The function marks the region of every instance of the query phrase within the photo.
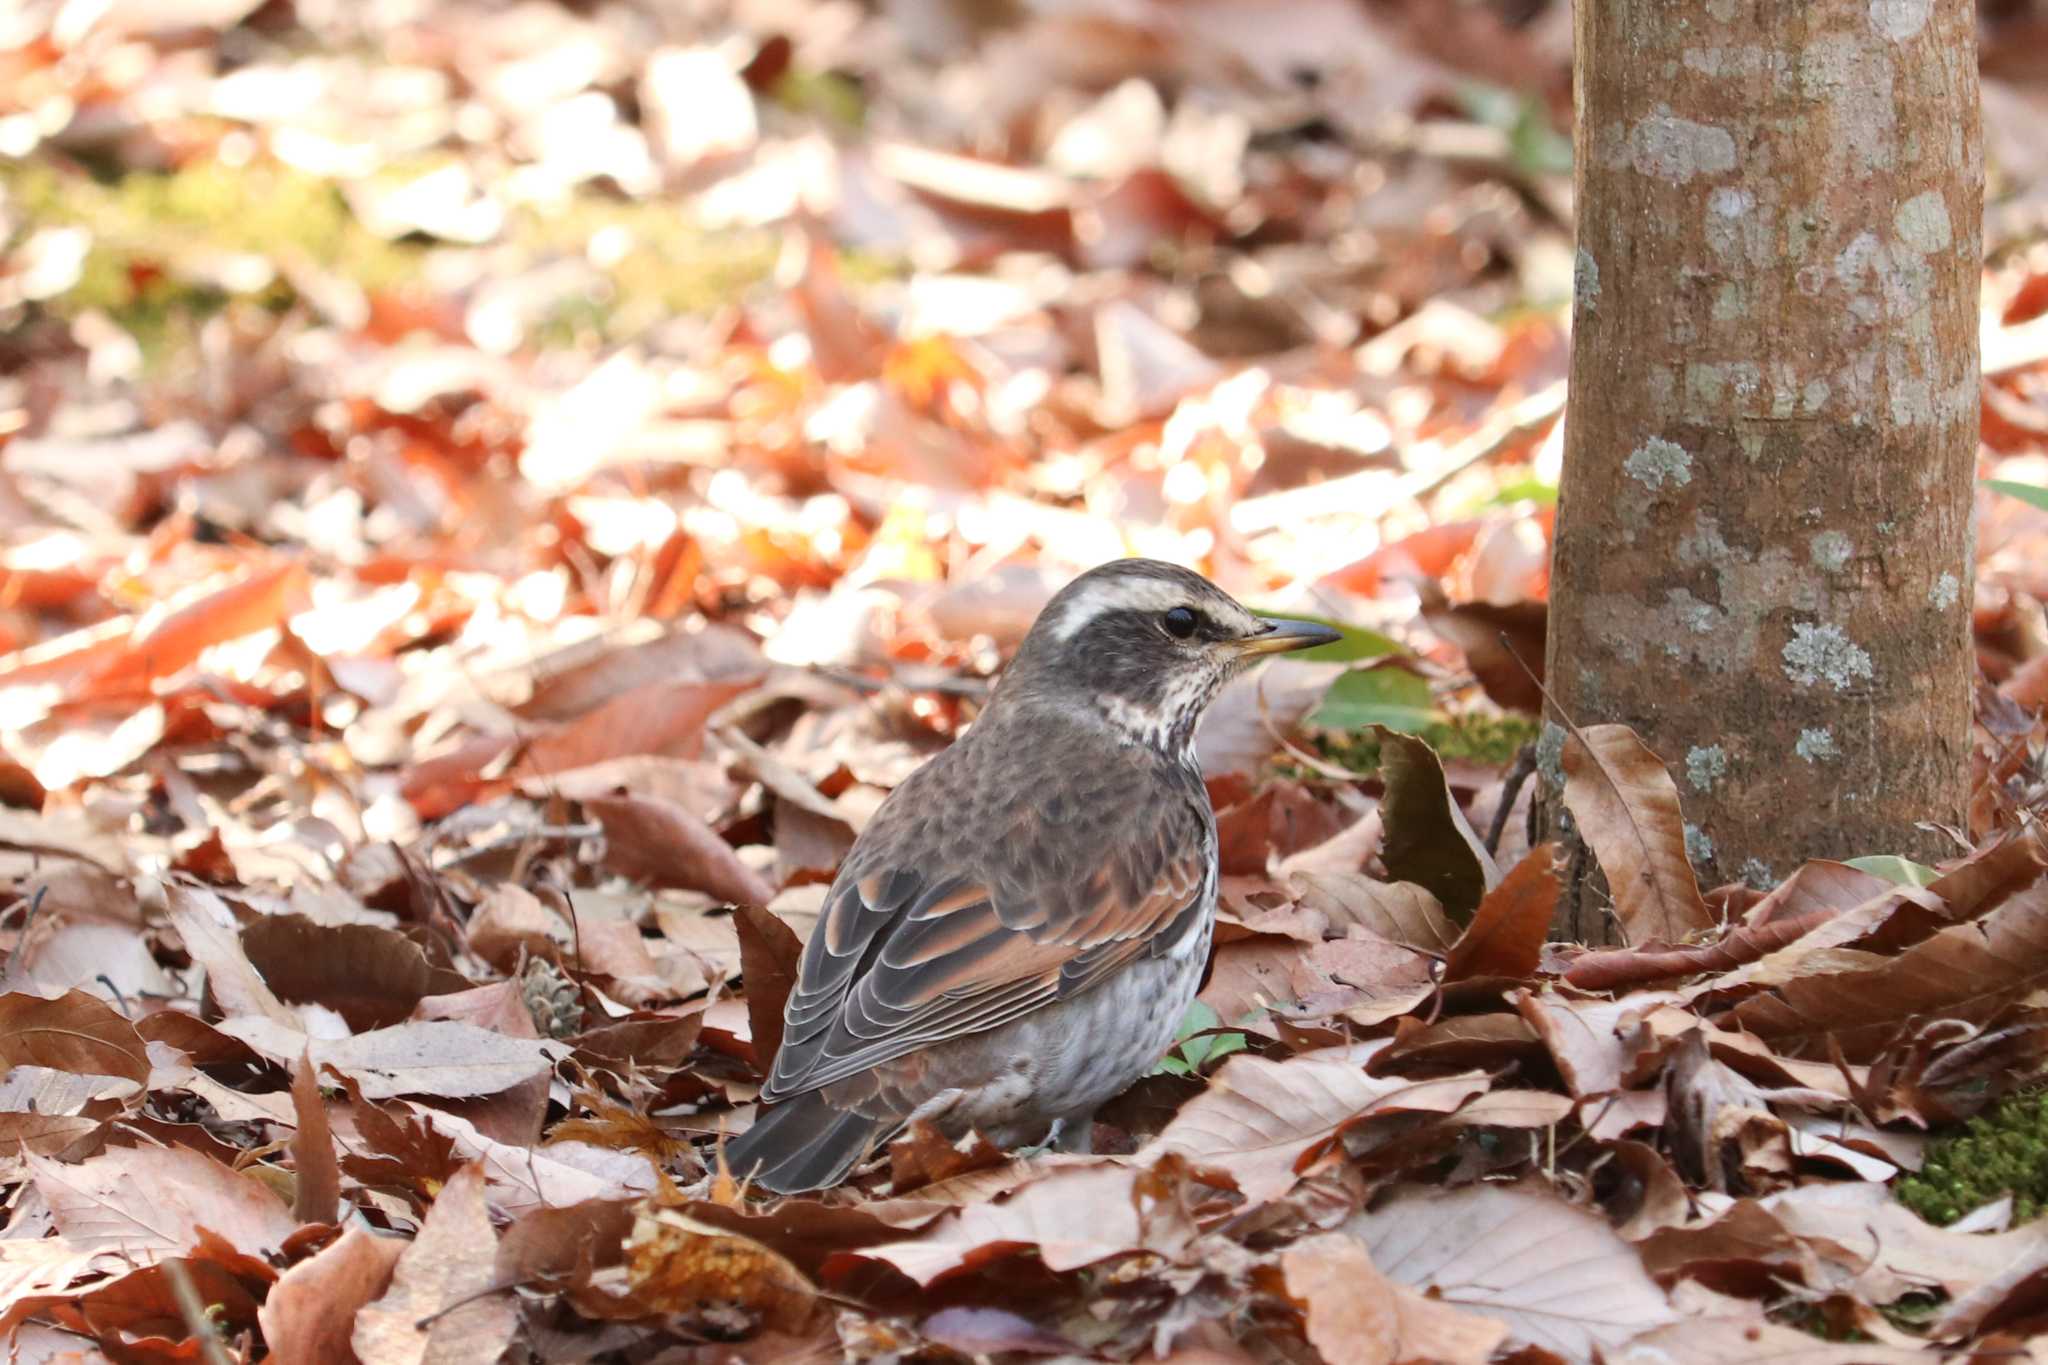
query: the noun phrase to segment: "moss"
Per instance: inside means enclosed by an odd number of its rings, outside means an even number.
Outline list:
[[[386,240],[360,224],[336,184],[261,158],[243,166],[204,160],[171,172],[107,171],[99,177],[44,161],[0,163],[0,195],[17,208],[28,228],[83,226],[93,238],[77,284],[39,306],[60,317],[103,311],[136,337],[151,362],[189,343],[199,322],[239,300],[281,311],[297,298],[288,281],[274,274],[258,288],[234,291],[214,264],[243,254],[275,263],[301,261],[376,292],[419,280],[437,246],[422,239]],[[609,234],[601,286],[563,300],[542,320],[531,340],[542,347],[615,342],[633,337],[673,317],[716,310],[770,277],[780,238],[769,231],[713,232],[693,225],[673,200],[633,201],[589,187],[550,212],[522,206],[509,214],[501,243],[517,261],[585,253],[599,234]],[[899,264],[876,256],[849,256],[840,263],[849,280],[866,281],[897,273]],[[417,159],[387,167],[377,178],[401,182],[446,162]]]
[[[268,161],[239,166],[206,160],[169,173],[133,172],[105,180],[61,169],[48,162],[0,163],[0,189],[18,207],[29,228],[76,225],[89,231],[92,243],[73,287],[42,305],[62,318],[90,311],[105,312],[133,336],[151,361],[189,342],[197,324],[239,298],[281,310],[295,298],[284,278],[272,272],[254,289],[234,290],[219,265],[241,255],[273,262],[303,260],[372,288],[389,288],[416,275],[424,249],[385,241],[359,225],[333,184]]]
[[[1935,1224],[1947,1224],[1982,1205],[2009,1193],[2013,1198],[2013,1222],[2029,1221],[2048,1209],[2048,1091],[2038,1090],[2006,1098],[1950,1135],[1939,1138],[1929,1145],[1921,1172],[1900,1177],[1894,1184],[1895,1197],[1921,1217]]]
[[[1474,713],[1452,717],[1425,725],[1416,733],[1444,759],[1486,764],[1509,764],[1523,746],[1535,742],[1541,725],[1535,718],[1512,713]],[[1318,731],[1312,738],[1312,746],[1319,755],[1335,765],[1360,773],[1375,771],[1380,765],[1380,746],[1367,731]]]

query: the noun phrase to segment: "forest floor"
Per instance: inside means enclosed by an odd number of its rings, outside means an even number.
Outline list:
[[[2048,850],[2034,834],[2048,698],[2048,510],[1979,491],[1977,792],[1951,861],[1812,863],[1774,887],[1686,878],[1655,911],[1616,906],[1626,947],[1547,943],[1563,868],[1529,838],[1517,757],[1534,738],[1572,293],[1569,25],[1560,8],[1385,0],[1257,0],[491,3],[486,0],[31,0],[0,15],[0,1337],[23,1363],[952,1360],[1857,1362],[2048,1359],[2048,926]],[[843,1190],[779,1202],[728,1178],[717,1140],[749,1123],[793,959],[840,858],[889,790],[972,720],[1001,661],[1060,582],[1125,552],[1194,564],[1251,606],[1340,623],[1343,641],[1233,687],[1199,736],[1224,852],[1214,967],[1175,1053],[1104,1112],[1097,1155],[1013,1157],[913,1132]],[[1990,159],[1982,476],[2048,486],[2048,18],[2008,4],[1983,29]],[[1647,844],[1685,866],[1678,780],[1624,731],[1577,734],[1565,796],[1597,853]]]

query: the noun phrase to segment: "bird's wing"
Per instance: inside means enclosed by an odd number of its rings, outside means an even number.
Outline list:
[[[1017,815],[995,841],[996,853],[964,874],[919,856],[918,840],[907,841],[895,864],[850,864],[828,896],[785,1011],[785,1035],[763,1098],[772,1101],[827,1086],[937,1042],[995,1028],[1049,1003],[1081,993],[1140,955],[1192,943],[1212,896],[1213,826],[1206,807],[1177,795],[1171,800],[1110,805],[1100,820],[1051,824],[1029,811]]]

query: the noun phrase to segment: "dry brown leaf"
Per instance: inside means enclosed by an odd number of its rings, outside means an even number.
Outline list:
[[[494,1275],[497,1241],[484,1200],[484,1182],[481,1168],[470,1164],[443,1185],[412,1244],[398,1257],[388,1290],[358,1313],[350,1341],[357,1356],[368,1363],[403,1365],[496,1365],[520,1324],[518,1305],[510,1291],[497,1286]]]
[[[1862,1343],[1850,1345],[1827,1342],[1799,1330],[1765,1321],[1742,1318],[1694,1320],[1646,1332],[1633,1339],[1615,1358],[1626,1361],[1684,1361],[1688,1365],[1826,1365],[1925,1365],[1931,1356],[1925,1348]]]
[[[1375,1115],[1401,1113],[1447,1114],[1488,1087],[1485,1074],[1473,1071],[1425,1082],[1371,1076],[1365,1068],[1388,1044],[1382,1041],[1300,1054],[1281,1062],[1250,1055],[1232,1056],[1212,1079],[1206,1092],[1185,1105],[1163,1131],[1138,1154],[1141,1162],[1177,1153],[1193,1167],[1225,1177],[1253,1203],[1277,1198],[1293,1187],[1303,1173],[1348,1128]]]
[[[49,1207],[59,1233],[76,1246],[118,1249],[132,1255],[179,1253],[199,1247],[201,1228],[216,1234],[242,1254],[260,1256],[275,1252],[298,1225],[281,1200],[263,1183],[195,1151],[179,1148],[115,1148],[74,1166],[29,1156],[31,1179]]]
[[[756,684],[755,678],[709,682],[661,682],[639,687],[607,700],[599,708],[559,730],[532,739],[511,774],[513,781],[545,781],[551,774],[583,768],[608,760],[639,755],[662,755],[693,759],[701,755],[705,722],[718,709]]]
[[[1808,973],[1792,975],[1769,992],[1741,1002],[1730,1015],[1737,1024],[1790,1051],[1836,1044],[1850,1060],[1868,1060],[1914,1023],[1940,1018],[1979,1023],[1989,1021],[2048,980],[2048,883],[2039,882],[1979,920],[1941,931],[1895,957],[1816,953],[1807,958]]]
[[[226,1015],[260,1018],[292,1030],[298,1027],[297,1015],[275,995],[243,951],[233,913],[219,896],[207,889],[173,882],[165,887],[167,915],[194,960],[207,970],[207,989]]]
[[[1447,955],[1460,933],[1431,892],[1411,882],[1385,882],[1357,873],[1316,872],[1299,875],[1302,907],[1323,914],[1327,936],[1340,937],[1354,927],[1429,955]]]
[[[0,994],[0,1069],[33,1066],[90,1075],[113,1076],[141,1085],[150,1075],[146,1045],[133,1024],[98,998],[77,990],[54,999],[18,993]]]
[[[1566,742],[1563,761],[1566,778],[1564,800],[1606,874],[1623,934],[1632,944],[1655,940],[1674,944],[1714,925],[1685,851],[1684,824],[1677,789],[1664,765],[1626,725],[1598,725],[1575,731]]]
[[[501,1214],[516,1215],[537,1207],[565,1207],[587,1201],[640,1197],[653,1192],[659,1180],[655,1164],[643,1153],[606,1148],[579,1141],[552,1142],[539,1146],[509,1143],[484,1134],[475,1123],[439,1108],[409,1103],[410,1112],[438,1137],[445,1138],[459,1157],[479,1163],[490,1181],[491,1206]]]
[[[781,1045],[784,1005],[797,980],[803,945],[793,930],[777,916],[759,905],[742,905],[735,908],[734,923],[738,935],[750,1028],[750,1038],[757,1070],[765,1075]]]
[[[1279,1257],[1289,1296],[1305,1304],[1306,1336],[1328,1365],[1408,1365],[1412,1362],[1437,1362],[1441,1365],[1484,1365],[1509,1331],[1502,1322],[1455,1309],[1384,1278],[1358,1239],[1340,1234],[1324,1234],[1299,1241]]]
[[[699,628],[669,631],[650,638],[621,643],[618,633],[578,642],[534,661],[531,697],[517,710],[529,720],[564,722],[583,716],[622,695],[647,686],[757,678],[765,671],[759,648],[742,630],[708,623]],[[645,634],[645,619],[629,623],[630,632]]]
[[[1449,952],[1443,977],[1448,983],[1478,977],[1525,978],[1535,973],[1560,891],[1556,844],[1535,847],[1481,902],[1472,921]]]
[[[397,1023],[407,1018],[425,996],[462,990],[468,983],[458,973],[431,965],[420,946],[396,931],[366,924],[324,925],[298,914],[273,914],[256,919],[240,933],[245,956],[277,998],[292,1004],[315,1003],[337,1011],[353,1029],[363,1030]]]
[[[298,1360],[352,1365],[360,1360],[351,1342],[358,1312],[384,1293],[407,1242],[398,1237],[375,1235],[358,1226],[351,1226],[336,1240],[314,1256],[292,1267],[271,1287],[258,1313],[265,1341],[277,1361]]]
[[[85,680],[73,697],[108,696],[145,692],[152,681],[170,676],[192,664],[210,646],[275,627],[301,605],[310,581],[305,563],[287,558],[256,568],[245,576],[166,615],[128,640],[124,649]]]
[[[304,1055],[292,1068],[291,1094],[297,1124],[291,1142],[295,1179],[294,1216],[303,1223],[334,1223],[338,1218],[341,1177],[325,1102],[319,1091],[316,1068]]]
[[[340,1039],[309,1038],[302,1032],[253,1017],[226,1021],[222,1029],[284,1067],[306,1054],[317,1068],[333,1068],[359,1083],[366,1098],[380,1099],[403,1095],[432,1095],[451,1098],[496,1094],[549,1071],[568,1048],[543,1040],[510,1037],[451,1020],[413,1021]]]
[[[1894,886],[1877,877],[1840,863],[1814,859],[1799,868],[1752,909],[1742,922],[1711,943],[1677,946],[1652,942],[1629,948],[1590,951],[1572,959],[1564,978],[1575,987],[1590,991],[1612,990],[1674,976],[1726,971],[1760,959],[1801,939],[1805,934],[1875,897],[1891,895]],[[1715,990],[1732,983],[1709,983]]]
[[[1364,1242],[1375,1265],[1391,1281],[1429,1293],[1432,1298],[1506,1323],[1515,1341],[1544,1348],[1568,1360],[1587,1360],[1598,1351],[1612,1351],[1639,1334],[1675,1322],[1677,1315],[1666,1296],[1645,1271],[1635,1251],[1600,1218],[1533,1186],[1482,1185],[1449,1192],[1419,1189],[1345,1221],[1344,1230]]]
[[[736,1311],[750,1330],[802,1333],[822,1307],[813,1286],[789,1259],[760,1242],[699,1221],[675,1209],[642,1208],[625,1243],[625,1279],[634,1300],[648,1312],[680,1315],[687,1321],[709,1311]]]
[[[1545,1044],[1572,1094],[1582,1099],[1610,1094],[1649,1079],[1671,1041],[1699,1027],[1698,1017],[1679,1007],[1677,994],[1640,992],[1614,1000],[1575,1000],[1554,992],[1517,992],[1514,1003]]]
[[[968,1203],[934,1222],[920,1237],[861,1248],[856,1255],[889,1264],[926,1288],[945,1277],[993,1263],[1022,1249],[1035,1248],[1041,1263],[1054,1272],[1071,1270],[1141,1250],[1171,1257],[1190,1245],[1196,1230],[1175,1190],[1177,1163],[1169,1161],[1167,1170],[1151,1171],[1089,1163],[1057,1168],[1000,1201]],[[993,1169],[958,1178],[963,1182],[1002,1181],[1005,1171]],[[931,1198],[935,1187],[927,1187],[911,1203]]]
[[[738,858],[731,845],[694,814],[670,802],[635,796],[593,798],[584,807],[606,827],[607,865],[619,874],[660,886],[674,886],[703,891],[727,903],[764,905],[774,898],[775,888]]]

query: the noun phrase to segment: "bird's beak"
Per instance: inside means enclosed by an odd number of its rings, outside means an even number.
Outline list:
[[[1259,656],[1310,648],[1335,642],[1342,638],[1339,631],[1320,623],[1288,619],[1260,618],[1261,633],[1233,642],[1231,648],[1241,656]]]

